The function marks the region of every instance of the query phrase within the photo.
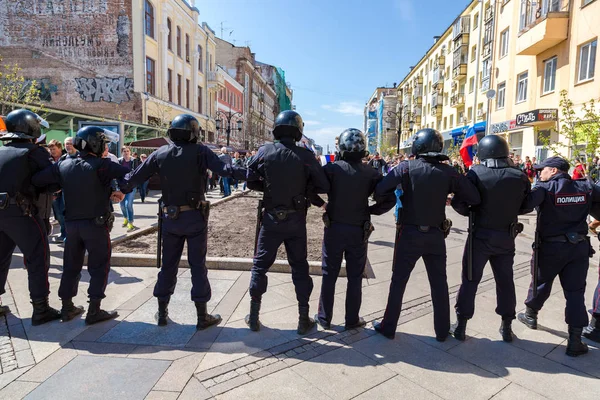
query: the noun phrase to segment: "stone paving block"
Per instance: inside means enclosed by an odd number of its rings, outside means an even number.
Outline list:
[[[124,303],[119,306],[119,309],[128,310],[134,311],[153,298],[153,287],[147,287],[128,300]]]
[[[110,357],[126,357],[134,350],[136,346],[131,344],[101,343],[97,342],[79,342],[73,341],[72,344],[79,355],[103,356]]]
[[[11,338],[12,346],[15,352],[28,349],[30,348],[29,342],[23,326],[21,325],[14,325],[9,328]]]
[[[217,384],[219,384],[234,378],[241,374],[239,374],[235,371],[231,371],[224,374],[213,378],[214,382]]]
[[[329,396],[338,399],[350,399],[368,390],[389,379],[395,375],[392,371],[381,366],[358,352],[351,349],[338,349],[325,355],[322,355],[293,367],[292,370],[304,378]],[[334,364],[337,368],[329,368]]]
[[[37,387],[38,387],[39,383],[18,381],[14,381],[0,391],[0,399],[5,400],[20,400],[24,398]]]
[[[26,397],[30,400],[37,399],[59,399],[63,400],[100,399],[115,399],[119,398],[136,399],[142,399],[146,397],[156,382],[170,365],[169,361],[132,359],[108,357],[79,356],[39,386]]]
[[[145,400],[177,400],[180,394],[179,392],[157,391],[153,390],[146,396]]]
[[[514,383],[512,383],[494,396],[492,400],[543,400],[547,398]]]
[[[217,396],[217,400],[237,400],[241,399],[248,400],[286,400],[309,399],[331,399],[325,394],[289,369],[285,369],[258,380],[256,380]],[[272,389],[277,388],[277,390]]]
[[[546,358],[567,366],[584,373],[600,378],[600,349],[589,345],[589,354],[575,358],[565,355],[566,348],[566,344],[554,348],[556,349],[546,356]],[[600,381],[599,383],[599,389],[600,387]],[[589,343],[594,343],[590,341]]]
[[[264,358],[271,357],[272,353],[268,351],[260,351],[262,352],[255,353],[234,361],[236,365],[241,366],[239,367],[244,366],[255,362]]]
[[[570,400],[595,398],[600,390],[600,381],[588,375],[516,347],[502,342],[493,341],[483,336],[479,336],[453,349],[449,353],[488,371],[544,396],[551,399],[570,399]]]
[[[32,368],[32,366],[28,366],[28,367],[19,368],[11,371],[8,371],[5,373],[0,374],[0,390],[7,386],[8,385],[12,382],[16,380]]]
[[[182,391],[204,356],[204,353],[197,353],[177,360],[172,363],[154,387],[154,390],[165,391],[174,391],[178,392]]]
[[[25,349],[27,350],[22,350],[15,353],[17,364],[20,367],[25,367],[36,364],[32,353],[30,349]]]
[[[354,398],[356,400],[387,399],[420,400],[439,400],[443,398],[432,393],[419,385],[414,383],[403,377],[398,375],[382,383]]]
[[[198,350],[208,350],[213,344],[223,329],[223,324],[218,326],[213,326],[207,329],[198,331],[195,333],[185,346],[187,348]]]
[[[210,379],[234,370],[239,367],[233,362],[229,362],[220,366],[204,371],[195,374],[195,377],[201,382],[205,380]]]
[[[252,380],[249,375],[243,374],[245,375],[240,375],[232,379],[222,383],[215,385],[208,389],[211,394],[215,395],[215,396],[226,392],[251,381]]]
[[[276,362],[252,372],[248,373],[252,379],[258,379],[276,372],[288,367],[289,366],[282,361],[278,361]]]
[[[471,400],[488,399],[505,387],[510,382],[498,376],[450,354],[428,345],[405,334],[397,334],[395,340],[390,340],[380,335],[376,335],[354,344],[353,348],[391,370],[424,387],[439,396],[445,398],[467,398]],[[459,349],[470,344],[473,339],[452,349]],[[495,362],[494,356],[489,361]]]
[[[116,319],[109,320],[102,323],[89,326],[88,328],[72,340],[79,341],[86,341],[91,342],[96,341],[110,330],[117,325],[129,315],[134,310],[123,309],[119,308],[117,311],[119,315]]]
[[[285,353],[290,350],[300,346],[302,342],[298,340],[294,340],[274,347],[268,350],[274,355],[276,355],[280,353]]]
[[[67,364],[77,356],[77,351],[71,348],[64,348],[58,350],[36,365],[24,375],[19,378],[19,380],[42,383]]]
[[[181,394],[178,398],[178,400],[206,400],[211,398],[212,394],[196,379],[193,376],[188,382]]]
[[[198,353],[194,351],[183,350],[179,348],[174,347],[162,346],[153,346],[141,345],[143,346],[138,346],[129,354],[128,358],[143,358],[147,359],[168,360],[172,361]]]

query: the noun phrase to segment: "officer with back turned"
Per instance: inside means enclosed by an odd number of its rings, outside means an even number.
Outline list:
[[[309,150],[295,145],[301,140],[304,124],[299,114],[293,111],[284,111],[276,117],[273,134],[275,138],[275,143],[262,146],[253,158],[248,167],[248,188],[264,192],[264,205],[263,222],[259,234],[249,290],[251,298],[250,313],[246,318],[246,322],[252,331],[260,330],[259,314],[262,296],[266,292],[268,280],[266,274],[274,262],[280,245],[284,242],[292,274],[299,310],[298,334],[306,334],[316,323],[309,316],[309,300],[313,287],[307,260],[307,241],[306,222],[308,187],[311,186],[311,194],[327,193],[330,185],[321,167]]]
[[[222,162],[207,146],[197,143],[200,131],[199,121],[191,115],[181,114],[173,120],[167,133],[173,143],[163,146],[153,153],[134,171],[127,175],[124,181],[120,183],[121,190],[126,194],[155,174],[159,174],[162,193],[162,205],[161,210],[163,247],[162,264],[154,290],[154,295],[158,300],[158,311],[156,318],[159,326],[168,325],[168,305],[176,284],[178,267],[185,242],[187,241],[188,259],[191,269],[192,285],[191,298],[195,303],[197,314],[197,329],[201,330],[221,322],[221,316],[207,314],[207,304],[211,297],[211,289],[207,274],[206,264],[209,205],[205,198],[207,168],[223,177],[244,178],[246,170],[233,168]]]
[[[362,280],[367,258],[367,250],[368,238],[373,229],[369,215],[380,215],[390,210],[395,204],[394,194],[381,199],[377,204],[370,206],[368,199],[374,191],[376,186],[383,178],[380,172],[367,165],[362,164],[362,160],[368,153],[366,149],[366,140],[364,135],[359,129],[346,129],[339,137],[339,159],[323,167],[331,186],[328,196],[329,203],[325,203],[318,195],[311,195],[311,203],[326,210],[324,217],[325,225],[322,256],[322,265],[323,277],[318,312],[314,319],[325,329],[329,329],[333,315],[335,287],[344,255],[346,259],[347,280],[345,328],[350,329],[365,326],[365,320],[359,317],[362,295]]]
[[[588,317],[584,299],[589,260],[592,253],[588,232],[587,217],[593,204],[600,202],[600,187],[584,179],[572,180],[568,173],[570,164],[562,157],[552,157],[533,167],[540,172],[540,179],[525,200],[523,208],[530,212],[537,207],[538,216],[537,231],[539,237],[537,291],[534,296],[533,283],[531,283],[526,301],[526,312],[518,314],[518,319],[531,329],[537,329],[537,317],[545,302],[549,298],[555,278],[559,277],[566,300],[565,319],[568,326],[569,336],[566,351],[566,355],[574,357],[587,353],[589,348],[581,340],[583,328],[588,325]]]
[[[36,326],[60,318],[60,313],[48,305],[49,285],[48,277],[49,263],[49,246],[47,240],[47,230],[36,209],[37,193],[31,182],[32,176],[37,172],[51,165],[47,151],[33,142],[41,136],[41,127],[49,128],[47,122],[30,110],[20,109],[9,113],[4,120],[7,131],[0,139],[6,143],[0,149],[0,295],[4,293],[13,253],[17,245],[23,254],[28,274],[28,286],[33,307],[32,325]],[[0,306],[0,315],[6,312],[6,308]],[[54,186],[53,192],[59,188]]]
[[[377,185],[375,193],[376,198],[393,193],[401,184],[403,211],[399,222],[402,226],[402,231],[395,244],[396,257],[393,261],[393,273],[386,310],[382,321],[374,323],[375,330],[390,338],[394,338],[402,306],[402,300],[409,277],[418,259],[423,257],[431,287],[434,312],[434,325],[437,341],[443,341],[448,337],[450,326],[450,312],[448,288],[446,273],[446,248],[444,240],[450,229],[450,224],[444,215],[448,194],[453,193],[468,205],[476,205],[480,203],[480,195],[473,184],[449,165],[442,163],[449,158],[442,154],[443,146],[443,136],[434,129],[422,129],[413,138],[412,153],[416,155],[416,159],[402,162],[396,167]]]
[[[84,311],[82,307],[74,305],[72,300],[77,294],[86,250],[88,254],[88,271],[90,275],[90,284],[88,289],[89,305],[85,321],[87,325],[93,324],[118,317],[117,311],[106,311],[99,308],[104,297],[110,268],[111,246],[110,232],[114,218],[111,211],[111,195],[122,199],[122,193],[114,194],[111,181],[125,176],[127,169],[102,157],[106,142],[118,141],[119,137],[115,133],[96,126],[85,126],[78,131],[74,141],[74,147],[81,152],[79,157],[66,157],[35,175],[32,180],[33,184],[40,187],[56,184],[61,184],[65,205],[65,227],[68,232],[63,259],[63,272],[58,294],[62,301],[61,321],[69,321]]]
[[[504,341],[512,342],[512,334],[511,325],[516,316],[516,297],[513,276],[513,267],[515,251],[515,239],[519,231],[518,216],[523,201],[530,190],[530,183],[526,175],[509,160],[509,146],[505,139],[496,135],[489,135],[479,141],[477,155],[482,164],[473,166],[467,174],[467,178],[477,187],[481,196],[481,204],[472,208],[474,232],[469,236],[473,239],[471,255],[468,240],[465,248],[463,258],[462,283],[457,298],[456,306],[457,322],[453,330],[455,338],[464,342],[467,322],[473,317],[477,288],[482,278],[485,265],[489,261],[496,281],[497,305],[496,311],[502,318],[500,332]],[[457,213],[465,216],[469,215],[469,207],[458,202],[457,196],[452,204]],[[472,277],[469,281],[469,257],[471,257]]]

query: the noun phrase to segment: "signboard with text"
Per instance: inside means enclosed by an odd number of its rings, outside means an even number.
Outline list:
[[[539,110],[534,110],[524,113],[516,115],[516,125],[527,125],[546,122],[556,122],[558,119],[558,109],[537,109]]]

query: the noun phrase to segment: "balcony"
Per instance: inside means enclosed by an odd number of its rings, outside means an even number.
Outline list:
[[[458,80],[466,77],[467,72],[468,56],[468,48],[466,45],[462,45],[454,50],[453,57],[453,78]]]
[[[224,72],[220,69],[216,71],[207,71],[208,83],[208,87],[209,91],[217,91],[226,88],[225,81]]]
[[[435,68],[433,71],[432,83],[432,87],[441,89],[443,88],[444,80],[444,76],[443,69],[439,68]]]
[[[453,93],[453,94],[450,99],[450,106],[456,108],[464,106],[465,102],[465,97],[464,93]]]
[[[406,107],[410,107],[411,102],[412,98],[411,98],[410,94],[405,94],[403,97],[402,104],[408,106]]]
[[[521,8],[520,23],[520,32],[517,41],[517,55],[537,55],[567,39],[568,35],[569,15],[569,2],[566,0],[543,0],[536,6],[528,2],[523,4]]]
[[[435,91],[432,95],[431,102],[432,109],[431,110],[431,115],[437,119],[437,118],[441,118],[442,114],[443,104],[443,97],[440,93],[436,92]]]
[[[413,103],[416,105],[421,105],[422,103],[423,86],[421,85],[419,85],[415,87],[413,93]]]
[[[485,10],[484,18],[484,22],[486,23],[490,21],[494,18],[494,7],[492,6],[488,6]]]
[[[470,16],[464,16],[458,18],[453,24],[453,31],[452,36],[453,40],[457,40],[461,38],[468,38],[470,30]]]
[[[483,60],[487,59],[487,58],[491,57],[492,53],[492,43],[490,42],[491,43],[486,43],[483,45],[481,55]]]

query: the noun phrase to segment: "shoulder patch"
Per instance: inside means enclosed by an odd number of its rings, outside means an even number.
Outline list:
[[[559,206],[563,206],[578,205],[587,204],[588,194],[586,193],[567,194],[555,193],[555,205]]]

